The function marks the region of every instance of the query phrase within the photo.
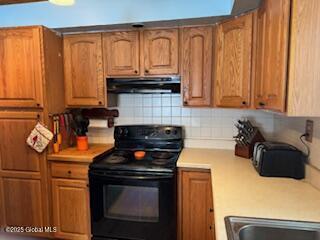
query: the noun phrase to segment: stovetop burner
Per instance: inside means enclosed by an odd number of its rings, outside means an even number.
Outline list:
[[[154,159],[169,159],[173,157],[174,155],[173,153],[167,152],[155,152],[151,154],[151,157]]]
[[[130,159],[130,153],[125,151],[116,151],[114,152],[107,158],[105,160],[106,163],[114,164],[118,164],[128,162]]]

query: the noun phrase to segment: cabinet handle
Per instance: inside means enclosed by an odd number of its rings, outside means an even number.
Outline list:
[[[209,226],[209,229],[212,230],[212,226]]]
[[[146,68],[145,73],[149,73],[149,69],[148,71]]]
[[[263,102],[259,102],[259,106],[263,107],[263,106],[267,105]]]

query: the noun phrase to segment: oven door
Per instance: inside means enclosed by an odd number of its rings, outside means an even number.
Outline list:
[[[93,239],[115,239],[150,240],[176,240],[176,174],[138,174],[101,171],[96,171],[89,172],[90,188],[91,220]]]

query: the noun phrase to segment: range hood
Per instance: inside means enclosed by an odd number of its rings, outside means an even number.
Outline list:
[[[140,78],[136,77],[136,78],[132,77],[128,78],[107,78],[107,87],[109,93],[137,93],[141,94],[160,93],[180,93],[180,76],[172,76],[170,77],[146,77]]]

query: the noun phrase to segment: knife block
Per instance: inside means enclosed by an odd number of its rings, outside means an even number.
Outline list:
[[[253,153],[255,144],[258,142],[264,142],[265,140],[265,139],[261,133],[258,128],[254,128],[254,133],[252,138],[251,139],[249,144],[248,145],[244,145],[236,144],[235,149],[235,155],[238,156],[249,159],[253,157]]]

